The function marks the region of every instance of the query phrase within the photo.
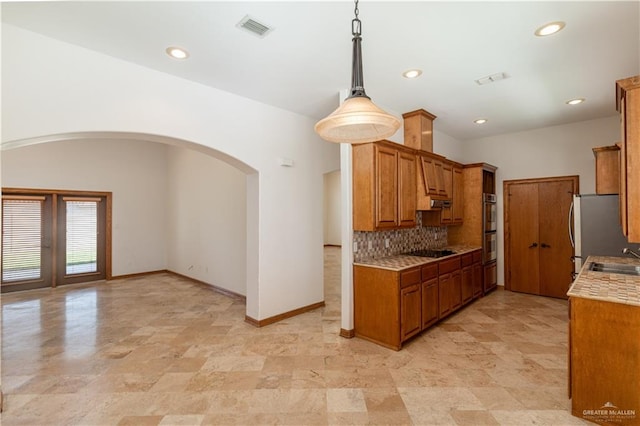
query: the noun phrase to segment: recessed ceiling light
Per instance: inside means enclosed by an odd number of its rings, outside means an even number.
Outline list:
[[[474,123],[477,124],[484,124],[489,120],[482,118],[474,120]]]
[[[555,21],[557,22],[552,22],[544,25],[537,29],[534,34],[541,37],[551,35],[557,33],[565,27],[565,23],[561,21]]]
[[[586,100],[583,98],[576,98],[574,99],[573,99],[566,101],[566,104],[571,105],[577,105],[582,103]]]
[[[405,78],[412,79],[419,77],[422,73],[422,70],[416,69],[411,69],[406,71],[402,74]]]
[[[173,46],[166,49],[166,53],[171,57],[175,59],[185,59],[189,57],[189,53],[185,50],[179,47],[178,47]]]

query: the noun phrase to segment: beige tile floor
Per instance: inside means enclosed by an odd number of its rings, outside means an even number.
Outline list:
[[[567,301],[496,291],[414,339],[398,353],[362,340],[340,338],[340,248],[326,248],[325,307],[260,329],[244,323],[245,304],[172,275],[164,275],[3,295],[2,383],[5,399],[2,425],[79,425],[322,424],[511,425],[569,425],[586,423],[569,415],[570,404],[566,394]]]

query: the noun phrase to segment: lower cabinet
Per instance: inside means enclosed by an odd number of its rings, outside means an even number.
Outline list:
[[[462,304],[466,304],[472,301],[474,296],[474,280],[473,259],[473,255],[470,253],[461,256],[461,266],[462,268],[461,272],[462,278]]]
[[[473,298],[479,297],[483,295],[483,279],[482,252],[478,251],[473,253],[473,263],[472,267],[473,271]]]
[[[640,406],[640,341],[640,307],[635,305],[570,296],[569,344],[569,394],[571,398],[571,413],[576,416],[598,424],[611,425],[639,425],[640,421],[638,417]]]
[[[462,267],[461,258],[466,255],[450,257],[444,260],[431,262],[423,265],[398,272],[379,268],[358,265],[354,265],[354,321],[355,335],[395,350],[400,350],[403,342],[411,338],[457,310],[463,305],[482,295],[482,266],[480,262],[481,251],[468,253],[471,264]]]
[[[435,263],[426,265],[421,267],[422,287],[422,329],[426,329],[438,321],[439,317],[439,290],[438,267],[438,263]]]
[[[401,304],[400,308],[401,318],[401,340],[403,341],[413,336],[422,330],[422,321],[421,317],[422,307],[421,284],[421,272],[419,268],[411,271],[401,273],[400,286],[400,300]]]
[[[460,266],[460,256],[439,262],[439,318],[443,318],[458,309],[462,303],[462,282]]]
[[[495,261],[484,265],[484,278],[483,287],[484,295],[491,291],[497,287],[497,263]]]

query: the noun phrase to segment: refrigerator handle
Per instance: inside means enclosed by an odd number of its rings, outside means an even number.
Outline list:
[[[573,215],[574,205],[574,201],[572,200],[569,211],[568,224],[568,228],[569,238],[573,249],[574,247],[575,249],[575,242],[572,230]]]

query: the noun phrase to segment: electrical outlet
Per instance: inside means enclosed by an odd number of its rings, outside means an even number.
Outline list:
[[[353,251],[354,253],[358,251],[358,244],[359,243],[355,242],[353,244]]]
[[[385,239],[385,248],[389,248],[390,246],[390,241],[387,237],[387,239]]]
[[[372,248],[372,241],[369,241],[368,244],[368,249],[371,250]]]

